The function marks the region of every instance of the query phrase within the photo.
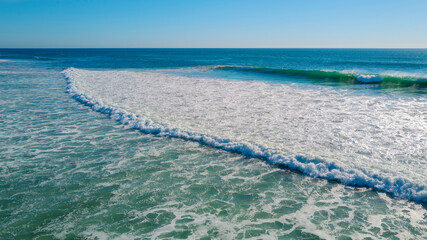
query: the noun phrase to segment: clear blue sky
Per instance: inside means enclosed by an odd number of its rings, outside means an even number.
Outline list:
[[[306,47],[382,47],[387,48],[402,47],[427,48],[427,0],[265,0],[187,0],[72,0],[0,0],[0,47],[177,47],[279,47],[283,48]]]

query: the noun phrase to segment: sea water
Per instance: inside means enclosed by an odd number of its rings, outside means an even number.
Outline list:
[[[0,221],[0,239],[42,238],[137,239],[146,238],[239,239],[243,238],[266,239],[276,238],[283,239],[424,239],[427,234],[427,164],[427,50],[333,49],[43,49],[1,49],[0,54]]]

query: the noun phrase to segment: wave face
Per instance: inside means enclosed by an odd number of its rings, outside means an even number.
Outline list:
[[[187,77],[155,72],[103,71],[93,71],[70,68],[63,72],[68,82],[68,91],[74,98],[95,110],[109,115],[113,119],[147,133],[181,138],[197,142],[228,151],[237,152],[246,156],[264,159],[270,163],[301,172],[305,175],[333,180],[352,186],[363,186],[386,192],[400,198],[423,202],[427,202],[426,180],[427,164],[426,134],[427,130],[427,99],[423,97],[408,97],[394,98],[383,96],[357,96],[345,91],[336,91],[324,88],[314,89],[300,89],[293,86],[252,81],[231,81],[220,79]]]
[[[422,88],[427,88],[427,77],[423,76],[418,76],[411,74],[394,73],[372,74],[360,73],[349,71],[309,70],[287,69],[280,69],[259,67],[224,65],[217,66],[210,66],[214,69],[239,71],[287,76],[308,78],[316,80],[338,82],[350,84],[371,83],[381,83],[383,87],[390,88],[401,88],[405,87]]]

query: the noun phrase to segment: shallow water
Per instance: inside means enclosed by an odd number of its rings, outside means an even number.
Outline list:
[[[366,188],[357,188],[324,179],[312,178],[270,164],[264,159],[252,158],[214,148],[195,142],[143,133],[110,119],[108,115],[99,113],[73,99],[66,91],[66,82],[57,61],[12,60],[0,65],[0,212],[0,238],[90,238],[198,238],[240,239],[245,238],[288,238],[327,239],[339,238],[370,239],[423,239],[427,234],[427,212],[421,203],[397,198],[385,193]],[[207,95],[199,110],[190,109],[186,117],[199,117],[201,113],[206,121],[189,122],[177,113],[166,115],[172,109],[164,101],[154,113],[155,105],[137,103],[138,94],[132,95],[127,99],[114,99],[124,97],[115,91],[116,95],[100,99],[106,104],[118,104],[114,107],[128,107],[127,111],[138,111],[149,114],[151,120],[188,130],[203,130],[219,138],[226,138],[221,131],[226,121],[204,125],[218,116],[206,114],[205,110],[212,106]],[[250,138],[251,125],[246,124],[248,133],[233,125],[226,131],[229,135],[240,133],[234,140],[252,142],[292,154],[316,157],[323,161],[336,162],[353,168],[364,169],[363,165],[337,158],[333,151],[314,146],[306,148],[283,141],[284,145],[276,146],[275,138],[266,138],[262,131]],[[398,176],[405,175],[409,180],[424,187],[423,155],[416,148],[416,142],[403,142],[402,150],[388,151],[385,145],[378,144],[376,150],[385,152],[393,162],[397,158],[395,154],[407,154],[413,158],[405,158],[407,167],[384,168]],[[400,94],[391,96],[343,92],[341,88],[325,90],[322,85],[322,90],[362,102],[370,100],[403,104],[406,99],[419,99],[405,109],[399,108],[392,113],[417,118],[416,109],[422,113],[423,95]],[[319,92],[319,87],[297,85],[276,86],[288,90],[287,94],[311,94]],[[184,83],[192,85],[193,77],[182,77],[182,72],[173,76],[181,81],[171,91],[189,90]],[[202,91],[214,91],[213,82],[227,84],[227,92],[232,90],[230,83],[221,82],[216,76],[206,81],[198,79],[199,83],[210,85]],[[237,88],[262,86],[270,91],[269,83],[248,82],[244,86],[240,80],[232,83]],[[96,85],[81,86],[87,95],[99,99]],[[299,132],[288,132],[287,136],[297,142],[304,142]],[[408,126],[410,134],[425,126],[422,117],[418,126]],[[168,97],[161,92],[169,89],[163,88],[154,95],[144,95],[144,102],[151,96]],[[105,88],[118,86],[116,81],[101,82]],[[374,160],[370,166],[376,166],[379,174],[384,174]],[[151,88],[142,88],[137,91],[156,92]],[[325,156],[315,156],[319,149],[324,151]],[[282,123],[276,126],[281,130],[275,134],[283,134]],[[368,115],[374,122],[379,115]],[[91,70],[92,74],[110,74]],[[121,72],[115,72],[126,84]],[[93,83],[94,78],[86,78],[87,83]],[[387,137],[397,136],[385,131]],[[403,133],[402,138],[414,139]],[[353,150],[343,157],[353,156]],[[216,111],[223,116],[228,112]],[[379,110],[374,107],[364,111]],[[161,80],[165,73],[158,73]],[[366,158],[354,157],[360,161]],[[139,70],[138,76],[145,74]],[[322,132],[321,128],[313,136]]]

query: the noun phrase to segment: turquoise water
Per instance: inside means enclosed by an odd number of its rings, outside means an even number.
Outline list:
[[[252,238],[257,239],[424,239],[427,234],[426,187],[426,97],[423,82],[426,76],[427,52],[422,50],[145,50],[0,50],[0,180],[0,239],[72,239],[76,238],[103,239],[179,238],[232,239]],[[345,74],[338,77],[322,76],[324,71]],[[356,78],[363,75],[375,80],[368,83]]]

